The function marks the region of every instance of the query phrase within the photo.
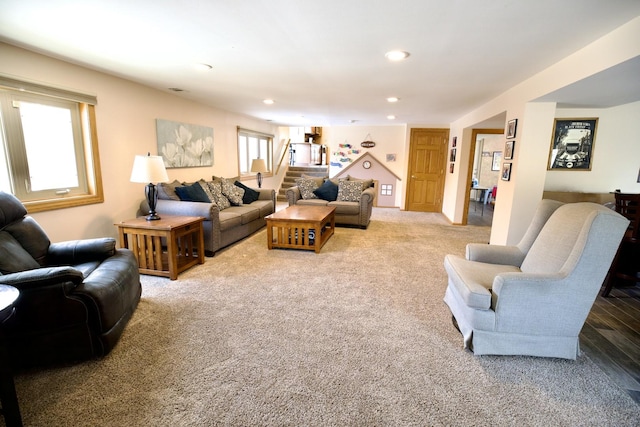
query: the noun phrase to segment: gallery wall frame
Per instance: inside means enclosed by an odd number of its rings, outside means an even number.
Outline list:
[[[553,132],[551,140],[548,165],[546,170],[571,171],[590,171],[592,167],[593,153],[598,122],[598,118],[556,118],[554,121]]]
[[[504,181],[510,181],[512,165],[512,163],[504,163],[502,167],[501,178]]]
[[[161,119],[156,119],[156,125],[158,153],[163,159],[166,168],[177,168],[213,166],[213,128],[192,124]]]
[[[516,137],[517,121],[517,119],[512,119],[507,122],[507,128],[506,137],[507,139],[514,138]]]
[[[515,141],[506,141],[505,146],[504,155],[504,159],[507,160],[512,160],[513,158],[514,149]]]

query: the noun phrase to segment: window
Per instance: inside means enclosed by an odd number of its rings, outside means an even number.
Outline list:
[[[94,111],[95,97],[18,81],[0,75],[0,165],[4,166],[0,173],[0,190],[12,193],[22,201],[30,212],[34,212],[103,202]]]
[[[242,178],[249,178],[253,177],[257,174],[251,171],[251,167],[253,159],[264,159],[267,167],[267,173],[263,172],[263,176],[273,176],[272,161],[272,147],[273,135],[265,134],[249,130],[238,128],[238,147],[239,169],[239,176]]]

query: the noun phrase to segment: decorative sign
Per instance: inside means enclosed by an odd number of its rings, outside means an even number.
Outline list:
[[[364,141],[359,145],[364,148],[371,148],[376,146],[374,145],[376,145],[374,141]]]

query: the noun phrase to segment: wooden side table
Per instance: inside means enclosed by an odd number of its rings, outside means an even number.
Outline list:
[[[161,220],[147,221],[144,216],[128,220],[115,224],[119,229],[120,246],[132,250],[138,262],[140,273],[168,277],[172,280],[176,280],[179,273],[197,264],[204,264],[204,258],[203,217],[178,216],[162,215]]]
[[[2,412],[7,427],[19,427],[23,425],[16,393],[8,350],[4,332],[0,326],[0,401],[2,405]],[[0,285],[0,323],[4,322],[12,315],[15,310],[14,305],[19,296],[19,290],[14,287],[6,285]]]

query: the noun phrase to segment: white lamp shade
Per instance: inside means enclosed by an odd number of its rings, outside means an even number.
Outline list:
[[[251,172],[258,172],[263,173],[268,171],[266,164],[264,159],[254,159],[252,162],[251,168]]]
[[[165,182],[169,180],[164,164],[164,162],[161,156],[141,155],[136,155],[134,161],[130,181],[140,183],[150,183]]]

